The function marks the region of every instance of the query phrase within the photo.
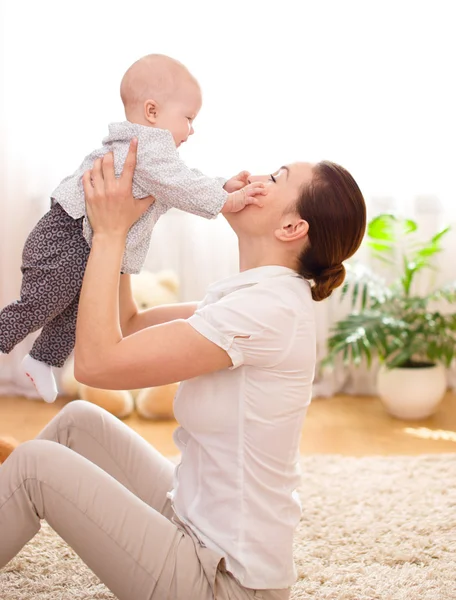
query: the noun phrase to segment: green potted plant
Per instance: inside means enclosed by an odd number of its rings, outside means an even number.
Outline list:
[[[418,227],[415,221],[388,214],[382,214],[369,221],[367,231],[367,244],[374,259],[387,268],[388,277],[384,277],[362,264],[347,265],[347,277],[342,289],[341,298],[351,297],[351,312],[334,325],[328,341],[328,353],[325,363],[333,363],[336,357],[342,356],[344,364],[360,365],[364,361],[371,367],[373,356],[377,356],[381,364],[377,378],[377,390],[388,412],[394,416],[406,419],[422,419],[434,413],[447,388],[446,367],[450,367],[456,352],[456,315],[450,304],[456,302],[456,281],[439,289],[432,289],[426,294],[416,294],[416,276],[426,270],[435,269],[435,258],[442,250],[441,242],[450,227],[443,229],[426,242],[418,242],[416,234]]]

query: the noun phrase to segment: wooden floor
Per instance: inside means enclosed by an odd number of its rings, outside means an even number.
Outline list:
[[[378,398],[368,397],[338,396],[328,399],[315,399],[310,407],[304,426],[301,444],[301,453],[330,453],[357,456],[377,454],[410,454],[452,452],[456,452],[456,393],[448,393],[437,414],[428,420],[419,422],[403,422],[387,416]],[[39,401],[22,398],[0,398],[0,435],[12,436],[21,441],[32,439],[41,429],[65,404],[67,400],[59,398],[55,404],[49,405]],[[153,423],[134,415],[125,420],[127,424],[144,437],[165,455],[173,455],[178,452],[172,440],[172,434],[177,424],[173,421]]]

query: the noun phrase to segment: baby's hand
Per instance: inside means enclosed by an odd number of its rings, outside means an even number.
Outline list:
[[[237,175],[228,180],[224,185],[224,189],[229,193],[235,192],[241,189],[247,185],[250,174],[248,171],[242,171]]]
[[[266,195],[267,193],[267,188],[263,182],[255,182],[245,186],[239,190],[229,194],[226,202],[221,212],[224,213],[232,213],[241,211],[248,205],[254,204],[262,208],[263,204],[257,196]]]

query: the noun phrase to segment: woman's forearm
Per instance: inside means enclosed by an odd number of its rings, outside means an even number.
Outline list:
[[[119,314],[122,336],[126,337],[148,327],[165,323],[176,320],[183,319],[185,320],[192,316],[196,310],[198,303],[192,302],[160,305],[139,311],[133,295],[131,281],[131,275],[125,274],[120,276],[119,295]]]
[[[176,320],[187,319],[193,315],[197,307],[197,302],[191,302],[187,303],[183,303],[157,306],[143,311],[138,312],[131,317],[122,327],[122,332],[125,337],[146,328],[152,326],[170,322]]]
[[[75,364],[84,370],[96,368],[97,361],[102,361],[104,356],[122,340],[119,315],[119,283],[121,263],[125,245],[125,236],[115,234],[99,234],[95,233],[92,242],[92,247],[85,273],[80,297],[76,333],[75,356]]]

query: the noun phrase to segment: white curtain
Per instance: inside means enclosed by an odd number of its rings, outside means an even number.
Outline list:
[[[196,122],[196,135],[182,148],[183,159],[208,174],[229,176],[243,169],[267,174],[286,162],[326,158],[339,162],[352,172],[368,200],[370,216],[384,209],[395,209],[418,219],[431,231],[455,220],[454,143],[456,131],[454,77],[455,38],[452,23],[452,3],[442,0],[431,2],[397,0],[378,3],[364,0],[324,1],[299,0],[231,2],[207,0],[155,2],[135,0],[125,3],[104,0],[68,2],[28,0],[1,4],[2,82],[0,129],[0,303],[2,307],[19,296],[21,250],[27,234],[47,208],[49,194],[62,178],[77,168],[84,156],[101,143],[109,122],[124,119],[118,87],[123,72],[134,60],[150,52],[166,53],[183,61],[199,79],[204,93],[204,106]],[[149,269],[175,268],[180,276],[182,300],[201,298],[208,283],[237,271],[236,239],[222,218],[209,221],[172,211],[157,224],[147,263]],[[28,338],[8,356],[0,356],[0,393],[33,393],[17,366],[32,342]],[[372,373],[339,371],[317,379],[316,393],[328,394],[342,388],[357,392],[370,390]],[[319,356],[323,356],[328,328],[343,308],[336,297],[318,306]],[[454,234],[441,261],[441,277],[454,278]]]

